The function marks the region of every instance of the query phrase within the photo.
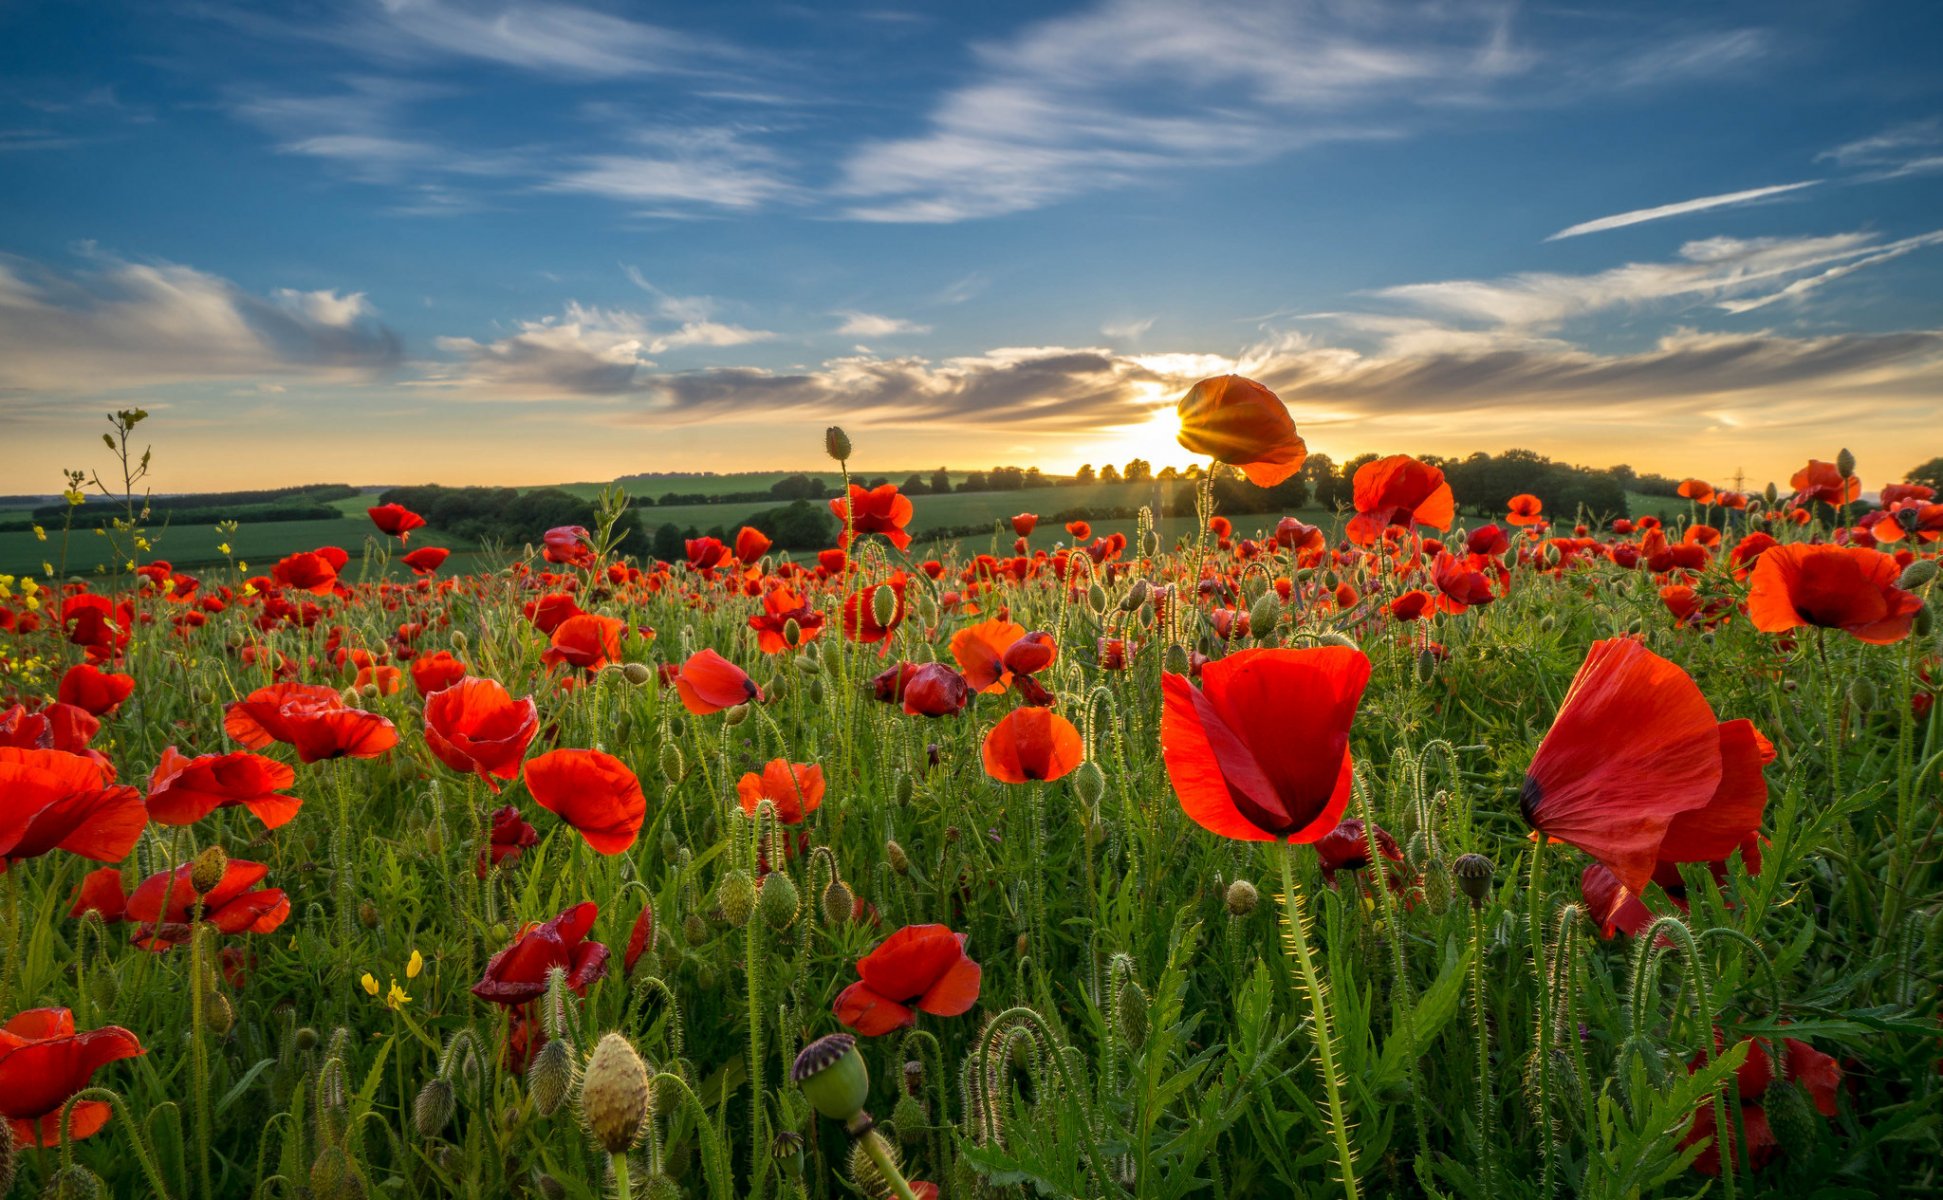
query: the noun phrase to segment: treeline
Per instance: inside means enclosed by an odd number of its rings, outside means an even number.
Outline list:
[[[398,503],[424,517],[429,527],[458,538],[511,548],[540,542],[548,528],[577,525],[593,528],[596,520],[593,502],[558,488],[539,488],[522,491],[511,487],[452,487],[424,485],[388,489],[379,496],[379,504]],[[637,516],[631,511],[622,514],[617,528],[625,534],[618,544],[622,553],[642,554],[648,542]]]
[[[198,520],[205,511],[219,511],[223,514],[213,520],[247,517],[251,520],[310,519],[290,517],[266,517],[240,511],[264,506],[293,507],[298,503],[317,506],[359,495],[359,490],[345,483],[303,485],[250,491],[191,493],[147,498],[146,504],[152,513],[173,514],[195,514]],[[37,522],[60,521],[70,508],[65,502],[37,506],[32,515]],[[89,496],[89,504],[120,503],[117,499]],[[188,524],[187,515],[176,517]],[[339,515],[333,509],[326,516]]]

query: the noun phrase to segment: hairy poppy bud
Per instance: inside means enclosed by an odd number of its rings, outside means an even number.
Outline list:
[[[684,939],[692,946],[700,946],[708,940],[709,932],[706,923],[699,913],[689,912],[684,919],[683,926]]]
[[[373,902],[367,900],[360,903],[358,917],[360,924],[367,929],[375,929],[379,922],[380,914],[378,908]]]
[[[846,1170],[857,1192],[866,1197],[890,1197],[898,1194],[873,1156],[866,1150],[864,1140],[860,1138],[852,1142],[847,1157]],[[878,1137],[881,1153],[891,1168],[901,1176],[904,1170],[898,1145],[873,1133],[871,1137]]]
[[[234,1008],[226,995],[220,992],[213,992],[209,995],[204,1020],[211,1032],[220,1038],[228,1034],[235,1024]]]
[[[1868,711],[1874,707],[1878,698],[1878,692],[1875,683],[1864,677],[1858,677],[1850,681],[1847,692],[1850,703],[1859,711]]]
[[[791,1067],[790,1079],[800,1087],[812,1106],[825,1117],[848,1124],[861,1113],[869,1091],[868,1069],[856,1047],[856,1038],[844,1032],[817,1039],[799,1052]]]
[[[895,872],[901,875],[907,874],[910,868],[910,863],[906,852],[899,842],[892,840],[886,840],[886,860]]]
[[[1106,781],[1102,769],[1092,759],[1081,763],[1074,773],[1074,789],[1079,798],[1090,807],[1095,807],[1101,802],[1106,786]]]
[[[49,1178],[41,1193],[44,1200],[96,1200],[106,1194],[102,1179],[88,1168],[78,1163],[61,1168]]]
[[[1480,854],[1468,853],[1455,860],[1451,869],[1460,889],[1467,897],[1474,908],[1480,907],[1490,890],[1495,869],[1491,860]]]
[[[1243,917],[1252,912],[1259,902],[1259,894],[1257,888],[1250,881],[1238,879],[1228,885],[1224,895],[1224,904],[1229,914],[1234,917]]]
[[[796,618],[792,617],[785,620],[782,631],[782,636],[786,645],[792,647],[798,646],[801,642],[801,626]]]
[[[672,784],[678,784],[685,778],[687,767],[680,747],[673,739],[662,741],[658,756],[660,769],[665,779]]]
[[[734,928],[741,928],[749,920],[757,900],[756,889],[753,881],[745,870],[738,868],[727,873],[718,886],[716,900],[721,909],[725,921]]]
[[[1130,1046],[1137,1049],[1143,1046],[1148,1033],[1148,997],[1141,985],[1130,976],[1124,982],[1118,994],[1115,1016],[1120,1032]]]
[[[218,845],[213,845],[200,852],[193,861],[190,874],[190,887],[199,895],[205,895],[214,890],[226,874],[228,863],[227,853]]]
[[[450,639],[455,650],[462,652],[468,648],[469,640],[466,634],[461,630],[453,630]]]
[[[1790,1157],[1808,1158],[1815,1143],[1818,1124],[1811,1102],[1799,1084],[1776,1075],[1764,1091],[1762,1106],[1777,1145]],[[1750,1053],[1766,1053],[1757,1043]]]
[[[1178,644],[1173,644],[1168,646],[1164,655],[1164,667],[1167,672],[1178,675],[1186,675],[1190,669],[1190,663],[1186,647]]]
[[[894,799],[899,806],[906,806],[912,801],[915,791],[915,782],[909,774],[900,772],[894,785]]]
[[[580,1091],[580,1110],[589,1130],[609,1155],[626,1153],[651,1114],[651,1093],[646,1065],[628,1040],[617,1032],[604,1034],[589,1061]]]
[[[1771,507],[1777,504],[1779,500],[1779,494],[1777,486],[1772,480],[1767,485],[1764,492],[1764,499],[1766,504]]]
[[[1897,586],[1905,590],[1912,590],[1923,586],[1935,578],[1938,572],[1938,565],[1936,559],[1924,558],[1914,560],[1904,569],[1899,577]]]
[[[647,664],[639,662],[628,662],[622,666],[621,671],[628,683],[635,686],[642,686],[648,683],[653,677],[653,672]]]
[[[1415,674],[1419,684],[1427,684],[1434,680],[1436,675],[1437,659],[1435,653],[1429,649],[1423,649],[1416,655]]]
[[[315,1029],[307,1026],[298,1028],[293,1035],[293,1043],[297,1051],[306,1052],[315,1048],[319,1040],[319,1035]]]
[[[880,585],[872,591],[871,602],[872,615],[877,625],[889,627],[896,615],[898,598],[894,590],[886,585]]]
[[[346,1151],[341,1146],[329,1145],[324,1148],[313,1163],[310,1174],[310,1191],[317,1200],[363,1200],[367,1193],[364,1185]]]
[[[456,1109],[455,1095],[451,1083],[442,1076],[434,1076],[422,1088],[415,1099],[413,1109],[413,1125],[420,1136],[427,1139],[437,1137],[448,1125]]]
[[[774,930],[781,931],[793,924],[800,910],[800,892],[788,874],[779,870],[765,876],[759,889],[758,904],[762,918]]]
[[[1259,639],[1273,638],[1282,610],[1279,597],[1272,589],[1265,592],[1254,601],[1249,610],[1250,631]]]
[[[832,925],[841,924],[850,920],[855,907],[855,897],[852,890],[841,877],[833,877],[822,893],[820,900],[821,911],[825,922]]]
[[[898,1099],[893,1109],[892,1120],[898,1142],[906,1146],[918,1146],[928,1132],[928,1117],[921,1101],[906,1093]]]
[[[574,1065],[570,1048],[564,1038],[555,1038],[544,1045],[525,1071],[529,1095],[542,1116],[550,1116],[557,1111],[568,1095],[573,1081]]]
[[[832,425],[825,429],[825,449],[829,457],[838,462],[845,462],[851,455],[853,448],[852,444],[846,433],[840,427]]]
[[[1845,447],[1838,451],[1836,458],[1836,465],[1838,472],[1845,480],[1854,474],[1856,463],[1855,458],[1851,451]]]

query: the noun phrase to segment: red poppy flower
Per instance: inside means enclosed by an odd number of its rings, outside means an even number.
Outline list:
[[[1038,519],[1037,514],[1027,513],[1021,513],[1012,517],[1010,523],[1016,535],[1021,538],[1029,537],[1036,527]]]
[[[1720,727],[1700,690],[1683,670],[1628,637],[1595,642],[1569,688],[1558,714],[1526,773],[1520,805],[1527,823],[1544,836],[1574,845],[1608,867],[1622,886],[1637,895],[1652,876],[1660,845],[1676,815],[1708,804],[1723,778]]]
[[[1798,507],[1816,500],[1836,507],[1856,501],[1860,497],[1861,483],[1857,477],[1850,476],[1845,479],[1836,464],[1812,459],[1791,477],[1791,486],[1797,489],[1791,501]]]
[[[538,729],[537,710],[531,697],[514,700],[503,686],[490,679],[465,677],[432,694],[424,705],[424,734],[427,745],[439,760],[457,772],[477,774],[496,793],[495,778],[509,780],[519,773],[519,764]]]
[[[689,571],[708,575],[729,556],[729,548],[713,536],[685,540],[684,547]]]
[[[612,755],[593,749],[557,749],[526,762],[523,777],[537,804],[561,817],[599,853],[609,855],[622,853],[634,844],[646,815],[645,797],[639,781],[631,769]]]
[[[969,704],[972,692],[964,677],[947,665],[939,663],[924,663],[900,672],[899,681],[904,713],[915,716],[940,717],[956,715]]]
[[[161,824],[178,826],[192,824],[220,807],[244,806],[268,829],[276,829],[294,818],[304,802],[299,798],[278,794],[294,784],[295,771],[289,766],[247,751],[186,757],[171,746],[166,748],[149,781],[146,803],[149,817]]]
[[[744,563],[755,563],[770,549],[773,543],[771,538],[760,530],[750,526],[742,526],[736,536],[734,546],[734,557]]]
[[[1441,470],[1406,455],[1398,455],[1369,462],[1358,470],[1353,480],[1353,500],[1357,515],[1346,525],[1346,535],[1359,545],[1373,545],[1387,528],[1409,529],[1417,525],[1444,531],[1450,527],[1456,513],[1452,492]]]
[[[568,987],[580,996],[606,973],[609,950],[604,944],[585,940],[599,912],[594,902],[584,902],[569,908],[547,922],[527,924],[508,946],[492,955],[480,980],[470,990],[480,999],[514,1008],[534,1001],[545,993],[550,972],[555,966],[566,970]]]
[[[536,629],[550,637],[565,621],[582,612],[572,595],[562,592],[555,592],[543,596],[525,606],[526,617]]]
[[[1393,619],[1403,622],[1414,621],[1424,616],[1434,605],[1433,597],[1427,592],[1421,589],[1413,589],[1398,596],[1390,602],[1389,610]]]
[[[381,757],[397,744],[397,730],[390,720],[380,714],[342,706],[341,702],[329,706],[300,701],[282,706],[278,718],[290,734],[289,740],[302,762],[309,763],[343,757],[367,759]]]
[[[59,702],[73,705],[97,717],[111,714],[133,693],[135,682],[133,675],[105,672],[88,663],[79,663],[69,668],[62,677],[58,689]]]
[[[414,658],[410,665],[410,672],[415,690],[423,697],[428,697],[433,693],[451,686],[466,676],[468,668],[464,662],[445,650],[440,650],[434,653]]]
[[[1286,406],[1266,386],[1237,375],[1225,375],[1199,381],[1176,404],[1181,427],[1176,438],[1185,449],[1240,469],[1251,482],[1260,487],[1273,487],[1300,471],[1308,453]]]
[[[115,1026],[77,1033],[71,1012],[63,1008],[42,1008],[22,1011],[0,1029],[0,1115],[6,1118],[13,1140],[21,1145],[53,1148],[59,1145],[61,1114],[69,1099],[88,1087],[94,1072],[111,1062],[147,1053],[134,1033]],[[76,1141],[100,1132],[113,1113],[109,1102],[89,1099],[74,1104],[68,1119],[69,1136]]]
[[[586,527],[574,525],[549,528],[543,536],[543,557],[546,562],[559,565],[592,566],[594,561],[590,533]]]
[[[1466,538],[1465,549],[1472,554],[1490,556],[1501,556],[1509,550],[1511,543],[1503,530],[1493,522],[1472,531]]]
[[[226,732],[239,743],[250,749],[261,749],[275,742],[291,743],[292,735],[281,714],[285,704],[306,704],[319,707],[342,706],[342,698],[335,689],[324,685],[284,682],[257,689],[226,707],[224,725]]]
[[[1744,535],[1730,553],[1729,558],[1736,581],[1745,581],[1762,554],[1778,544],[1774,537],[1759,531]]]
[[[1056,780],[1072,772],[1084,759],[1084,748],[1078,731],[1070,721],[1043,707],[1023,707],[1014,710],[995,725],[985,738],[982,753],[985,770],[990,777],[1006,783]]]
[[[517,805],[506,805],[492,812],[488,844],[481,848],[476,872],[481,879],[485,877],[488,866],[497,866],[509,860],[516,862],[525,850],[538,843],[538,834],[534,827],[524,820]]]
[[[1086,541],[1091,538],[1092,532],[1090,524],[1084,520],[1069,521],[1065,526],[1066,530],[1076,543]]]
[[[1188,817],[1214,833],[1242,840],[1314,842],[1336,827],[1350,797],[1352,770],[1348,739],[1351,723],[1370,674],[1370,661],[1359,651],[1339,646],[1297,650],[1263,649],[1241,651],[1203,665],[1199,690],[1183,676],[1165,672],[1161,743],[1169,777]]]
[[[744,671],[710,648],[693,653],[681,666],[674,681],[682,703],[692,714],[705,715],[752,701],[762,701],[763,693]]]
[[[1002,666],[1015,676],[1032,676],[1043,670],[1056,660],[1058,651],[1056,643],[1051,635],[1043,631],[1032,631],[1007,646],[1002,657]]]
[[[860,980],[839,993],[832,1009],[840,1022],[863,1036],[881,1036],[916,1024],[918,1010],[937,1016],[961,1016],[977,1002],[982,969],[963,952],[967,935],[953,932],[942,924],[905,926],[856,963]]]
[[[753,816],[760,802],[767,799],[773,805],[778,820],[788,825],[800,825],[809,813],[818,808],[824,796],[826,785],[822,767],[814,764],[793,764],[783,757],[766,763],[760,775],[752,772],[743,774],[737,784],[738,797],[743,811]]]
[[[643,953],[654,945],[655,925],[655,913],[651,902],[644,902],[642,909],[631,929],[624,955],[624,973],[630,974]]]
[[[367,512],[376,527],[386,535],[398,537],[402,543],[408,541],[410,531],[424,526],[426,522],[422,516],[397,503],[389,503],[381,506],[367,508]]]
[[[1346,818],[1314,844],[1319,864],[1326,878],[1341,870],[1356,871],[1370,866],[1369,840],[1364,821],[1359,818]],[[1394,837],[1379,826],[1374,832],[1378,851],[1385,860],[1399,863],[1404,861],[1404,855]]]
[[[1772,547],[1761,553],[1751,573],[1747,610],[1755,628],[1764,632],[1782,632],[1804,625],[1843,629],[1861,641],[1888,645],[1908,636],[1922,598],[1895,585],[1902,570],[1894,557],[1872,549],[1799,543]]]
[[[866,644],[887,641],[908,615],[905,595],[909,578],[902,572],[895,572],[881,585],[861,587],[845,598],[843,609],[843,631],[846,638]],[[875,596],[880,586],[890,588],[893,598],[892,613],[889,622],[879,622],[876,612]]]
[[[1010,646],[1026,635],[1024,627],[1006,620],[992,619],[961,629],[952,638],[948,649],[959,664],[966,683],[973,691],[987,693],[1003,692],[1010,682],[1011,673],[1003,664],[1004,654]]]
[[[446,548],[434,546],[425,546],[405,554],[401,560],[417,575],[429,575],[436,572],[449,557],[450,551]]]
[[[853,534],[879,533],[885,535],[899,551],[907,548],[912,539],[905,529],[915,512],[909,499],[900,494],[895,484],[886,483],[870,491],[854,484],[850,486],[847,500],[842,496],[829,501],[832,512],[846,527],[839,535],[839,545],[847,550]]]
[[[564,664],[589,671],[596,671],[621,657],[621,640],[626,628],[625,622],[617,618],[583,612],[570,616],[552,632],[548,649],[542,655],[542,662],[550,666]]]
[[[1474,606],[1488,605],[1497,598],[1492,589],[1492,579],[1480,569],[1478,560],[1467,557],[1463,558],[1444,552],[1438,554],[1432,565],[1431,578],[1443,596],[1443,608],[1454,613],[1461,613]]]
[[[329,595],[337,586],[337,567],[321,552],[298,552],[285,557],[278,562],[273,572],[276,582],[285,587],[320,595]]]
[[[1528,526],[1542,523],[1544,519],[1542,515],[1542,500],[1533,494],[1520,494],[1509,499],[1507,522],[1517,526]]]
[[[137,788],[114,785],[111,769],[89,757],[52,749],[0,747],[0,874],[13,862],[38,857],[56,849],[101,862],[119,862],[128,855],[148,819]]]
[[[1683,498],[1687,498],[1699,504],[1709,504],[1714,498],[1714,490],[1711,484],[1704,480],[1689,478],[1678,485],[1677,494]]]
[[[131,894],[126,905],[126,918],[145,923],[135,943],[151,950],[166,950],[187,941],[190,933],[185,923],[193,916],[199,898],[203,920],[224,934],[269,933],[279,928],[290,913],[290,902],[281,888],[256,889],[268,872],[268,866],[231,858],[223,876],[207,894],[198,897],[193,884],[194,862],[148,877]]]
[[[353,686],[361,692],[373,688],[378,695],[385,696],[396,694],[402,683],[402,671],[395,666],[373,663],[359,668],[355,677]]]
[[[1779,1148],[1760,1104],[1774,1079],[1774,1057],[1770,1042],[1764,1038],[1742,1038],[1746,1051],[1735,1073],[1736,1090],[1741,1100],[1742,1127],[1745,1131],[1750,1165],[1759,1170],[1771,1161]],[[1782,1055],[1782,1079],[1805,1088],[1814,1107],[1825,1118],[1834,1118],[1843,1074],[1838,1060],[1797,1039],[1784,1037]],[[1713,1105],[1709,1102],[1698,1107],[1693,1124],[1679,1144],[1683,1149],[1707,1138],[1713,1141],[1694,1161],[1694,1169],[1705,1175],[1719,1174],[1720,1150],[1713,1117]],[[1689,1070],[1696,1070],[1709,1060],[1704,1052],[1689,1063]],[[1715,1030],[1714,1045],[1717,1053],[1723,1044],[1719,1029]],[[1724,1140],[1732,1153],[1736,1139],[1731,1135]]]

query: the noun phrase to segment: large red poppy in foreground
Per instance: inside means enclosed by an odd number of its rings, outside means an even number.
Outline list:
[[[148,819],[139,789],[113,784],[111,770],[95,759],[55,749],[28,749],[0,746],[0,874],[13,862],[37,857],[58,849],[100,862],[120,862],[132,849]]]
[[[494,680],[463,676],[450,685],[429,695],[424,708],[425,739],[429,748],[446,765],[456,771],[476,774],[496,792],[494,779],[509,780],[519,773],[519,764],[538,729],[537,710],[531,697],[514,701],[504,687]]]
[[[15,1140],[24,1145],[50,1147],[59,1145],[60,1111],[69,1098],[88,1087],[95,1071],[108,1063],[146,1053],[135,1034],[121,1027],[109,1027],[77,1033],[71,1011],[63,1008],[40,1008],[21,1012],[0,1029],[0,1115],[5,1117]],[[69,1119],[70,1136],[76,1140],[92,1136],[106,1124],[113,1112],[109,1102],[85,1099],[74,1106]]]
[[[236,806],[247,808],[268,829],[276,829],[294,818],[304,801],[280,792],[294,785],[295,771],[289,766],[247,751],[190,758],[167,746],[148,783],[147,809],[151,818],[164,825],[190,825],[218,808]]]
[[[834,1012],[840,1022],[864,1036],[881,1036],[916,1024],[918,1010],[938,1016],[956,1016],[967,1012],[978,1000],[982,968],[964,953],[966,934],[954,933],[944,925],[928,924],[902,927],[857,963],[860,980],[846,988],[835,1000]]]
[[[562,817],[598,852],[607,855],[619,854],[633,845],[645,820],[645,796],[637,776],[621,760],[601,751],[589,749],[558,749],[534,758],[525,764],[524,777],[529,791],[540,806]]]
[[[1751,573],[1748,609],[1753,625],[1764,632],[1781,632],[1804,625],[1842,629],[1865,643],[1890,644],[1907,637],[1922,598],[1896,586],[1902,568],[1894,557],[1869,548],[1798,543],[1774,546],[1761,552]]]

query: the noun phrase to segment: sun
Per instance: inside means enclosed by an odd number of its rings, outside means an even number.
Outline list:
[[[1149,394],[1141,397],[1143,403],[1150,400],[1155,406],[1142,421],[1107,429],[1096,445],[1095,453],[1100,464],[1108,462],[1120,465],[1134,458],[1146,459],[1156,472],[1167,465],[1185,467],[1195,457],[1180,445],[1177,438],[1180,426],[1175,405],[1164,396],[1159,385],[1142,385]]]

